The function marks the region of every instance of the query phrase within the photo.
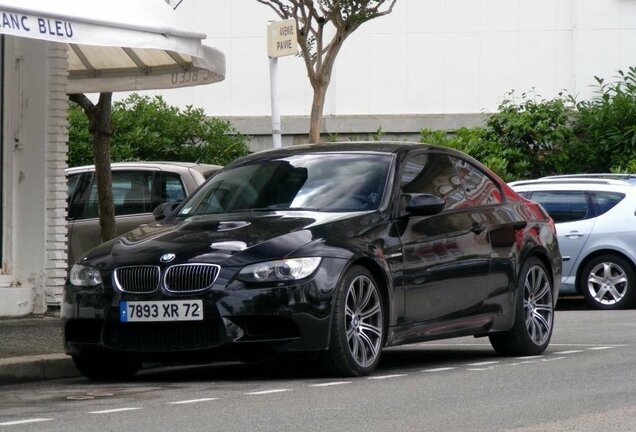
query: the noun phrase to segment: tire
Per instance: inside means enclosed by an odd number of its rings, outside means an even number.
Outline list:
[[[323,366],[328,374],[342,376],[361,376],[368,375],[377,367],[385,337],[384,308],[383,299],[377,283],[369,271],[362,266],[353,266],[344,275],[335,293],[329,349],[325,354],[323,360]]]
[[[120,354],[112,353],[101,350],[84,350],[79,354],[73,355],[72,358],[76,367],[80,373],[91,380],[100,381],[119,381],[132,379],[139,370],[141,366],[141,362],[135,359],[124,356]]]
[[[636,295],[636,275],[633,263],[619,256],[612,254],[604,254],[590,260],[582,270],[580,280],[580,290],[587,302],[592,308],[608,310],[627,308],[633,306]]]
[[[548,346],[552,335],[554,320],[554,309],[553,286],[545,265],[537,257],[531,257],[522,266],[518,281],[515,317],[513,326],[509,331],[491,334],[489,338],[493,347],[498,354],[508,356],[525,356],[541,354]]]

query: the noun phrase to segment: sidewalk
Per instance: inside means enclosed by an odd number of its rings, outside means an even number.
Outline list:
[[[69,377],[80,375],[73,365],[70,357],[64,354],[62,329],[62,324],[60,318],[54,314],[39,316],[31,316],[23,318],[0,318],[0,385],[17,382]]]

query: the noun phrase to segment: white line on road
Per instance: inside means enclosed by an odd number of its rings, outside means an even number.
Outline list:
[[[608,345],[590,344],[566,344],[552,343],[551,342],[550,347],[562,346],[567,347],[565,346],[574,347],[603,347]],[[624,347],[628,345],[622,344],[613,344],[612,347]]]
[[[54,419],[46,418],[35,418],[33,419],[29,419],[14,421],[12,421],[0,423],[0,426],[8,426],[25,424],[42,422],[51,421]]]
[[[451,370],[456,369],[456,367],[440,367],[438,368],[426,369],[421,372],[425,372],[430,373],[437,372],[447,371]]]
[[[535,359],[543,357],[542,355],[538,355],[534,356],[524,356],[516,357],[517,360],[522,360]]]
[[[469,363],[468,366],[481,366],[497,364],[500,362],[498,361],[485,361],[483,362]]]
[[[272,394],[277,393],[293,391],[290,389],[271,389],[273,390],[269,390],[253,392],[245,393],[245,395],[261,395]]]
[[[563,351],[551,353],[554,355],[562,355],[569,354],[580,353],[584,351],[582,350],[571,350],[567,351]]]
[[[181,404],[187,404],[203,402],[218,400],[218,398],[202,398],[198,399],[186,400],[179,401],[169,402],[169,404],[176,404],[174,405]]]
[[[389,374],[391,375],[387,375],[373,376],[367,378],[370,380],[380,380],[394,378],[399,377],[406,376],[406,374]]]
[[[89,412],[89,414],[105,414],[123,412],[137,410],[143,409],[140,407],[128,407],[126,408],[122,408],[106,410],[96,411]]]
[[[494,366],[488,366],[490,367],[482,368],[467,368],[468,371],[484,371],[493,370],[494,368]]]
[[[560,356],[562,357],[553,357],[541,359],[542,362],[548,362],[562,360],[566,358],[567,357]]]
[[[616,347],[608,346],[599,346],[601,347],[596,347],[588,348],[588,350],[606,350],[615,348]]]
[[[335,382],[331,382],[325,383],[308,385],[311,387],[324,387],[349,384],[352,382],[350,381],[337,381]]]

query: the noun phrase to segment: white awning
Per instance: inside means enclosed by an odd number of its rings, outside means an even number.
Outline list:
[[[86,93],[108,91],[125,91],[185,87],[213,83],[223,80],[225,76],[225,57],[221,51],[201,43],[207,36],[198,31],[162,0],[108,0],[104,1],[84,0],[0,0],[0,32],[8,35],[38,39],[69,44],[69,81],[67,93]]]

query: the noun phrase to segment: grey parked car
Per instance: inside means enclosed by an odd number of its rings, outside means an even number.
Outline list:
[[[113,183],[113,197],[116,216],[116,228],[118,236],[153,220],[152,212],[155,207],[164,202],[173,201],[180,202],[222,166],[181,162],[123,162],[111,164]],[[84,166],[66,169],[68,184],[68,263],[72,264],[87,251],[101,243],[97,201],[97,189],[94,174],[94,166]]]
[[[541,204],[554,220],[556,225],[560,250],[563,257],[563,270],[560,294],[565,295],[582,294],[591,306],[600,309],[618,309],[633,306],[636,302],[636,186],[635,175],[595,174],[587,176],[580,175],[548,177],[536,180],[514,182],[509,185],[521,195]]]

